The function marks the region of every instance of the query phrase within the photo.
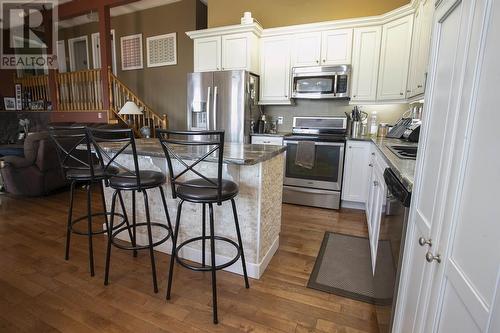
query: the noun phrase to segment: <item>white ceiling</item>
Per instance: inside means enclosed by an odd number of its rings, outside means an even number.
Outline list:
[[[114,7],[110,9],[110,14],[112,17],[122,15],[155,7],[166,5],[177,2],[182,0],[143,0],[135,2],[126,5]],[[84,24],[97,21],[97,13],[91,13],[58,22],[60,28],[66,28],[70,27]],[[71,0],[61,0],[58,2],[63,3]]]

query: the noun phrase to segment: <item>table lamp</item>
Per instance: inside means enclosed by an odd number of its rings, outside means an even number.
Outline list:
[[[142,115],[143,113],[143,107],[139,108],[133,101],[127,101],[122,107],[118,113],[120,115]],[[127,117],[127,122],[129,126],[133,125],[133,122],[131,118]]]

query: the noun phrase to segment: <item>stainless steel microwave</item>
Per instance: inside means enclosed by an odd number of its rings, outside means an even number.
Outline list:
[[[293,98],[316,99],[348,98],[350,90],[350,77],[351,69],[350,65],[340,65],[338,66],[325,66],[303,67],[296,67],[292,68],[292,80],[293,78],[292,95]]]

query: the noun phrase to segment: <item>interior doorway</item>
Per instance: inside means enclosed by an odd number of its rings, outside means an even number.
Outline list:
[[[101,68],[101,64],[100,43],[100,38],[99,33],[94,33],[91,35],[92,43],[92,48],[93,68],[96,69]],[[110,37],[111,41],[111,62],[112,71],[116,76],[116,49],[115,34],[115,30],[112,28]]]
[[[74,38],[68,39],[68,43],[70,59],[70,71],[78,71],[82,70],[89,69],[89,64],[88,43],[87,36],[82,36]]]

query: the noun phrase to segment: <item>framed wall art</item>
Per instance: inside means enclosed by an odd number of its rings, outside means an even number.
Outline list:
[[[143,57],[142,38],[142,34],[135,34],[133,35],[125,36],[120,38],[121,44],[121,64],[122,70],[126,70],[143,69]]]
[[[147,56],[147,67],[155,67],[173,65],[177,65],[177,55],[176,32],[172,33],[154,36],[146,38]]]

